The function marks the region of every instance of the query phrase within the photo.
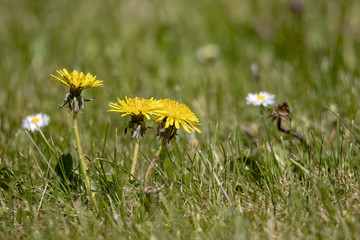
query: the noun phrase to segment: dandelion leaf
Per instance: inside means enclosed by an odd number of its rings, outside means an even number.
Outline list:
[[[71,182],[73,170],[73,159],[70,153],[65,154],[62,154],[58,161],[57,166],[56,164],[55,170],[56,174],[64,181],[66,179],[70,180]]]

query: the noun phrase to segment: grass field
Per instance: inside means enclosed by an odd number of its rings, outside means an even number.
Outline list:
[[[358,103],[360,99],[360,2],[355,0],[280,0],[276,1],[256,0],[164,0],[52,1],[0,0],[0,72],[0,239],[360,239],[360,163],[359,150],[360,136]],[[140,143],[139,159],[134,181],[128,180],[135,143],[124,131],[131,118],[107,112],[109,103],[126,97],[170,98],[187,105],[199,117],[201,133],[188,133],[180,129],[177,136],[163,151],[147,185],[143,184],[145,173],[161,142],[156,136],[156,130],[150,129]],[[95,97],[78,116],[79,132],[93,192],[88,194],[81,174],[72,118],[66,108],[57,109],[68,91],[67,87],[51,79],[50,75],[63,68],[94,74],[104,83],[104,87],[85,89],[83,97]],[[303,136],[308,146],[290,135],[280,131],[268,115],[271,107],[262,108],[246,104],[246,95],[264,90],[277,96],[272,108],[285,101],[290,105],[292,120],[283,121],[283,126]],[[22,121],[27,115],[45,112],[50,118],[50,124],[35,133],[22,128]],[[197,48],[209,43],[217,44],[221,53],[215,60],[202,62],[196,56]],[[59,159],[69,153],[67,160],[74,163],[67,166],[69,176],[61,179],[58,167]],[[259,68],[261,79],[255,79],[251,65]],[[156,128],[157,124],[151,121],[150,126]]]

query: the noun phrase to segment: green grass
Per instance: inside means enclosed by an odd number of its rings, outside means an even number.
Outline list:
[[[340,1],[332,0],[306,1],[302,13],[292,11],[287,1],[234,0],[160,1],[129,0],[89,1],[25,1],[2,0],[0,12],[0,75],[0,239],[6,239],[211,239],[360,239],[359,151],[360,51],[359,16],[360,2],[353,0]],[[156,130],[149,129],[146,137],[141,140],[136,177],[140,180],[131,183],[129,179],[134,143],[123,132],[130,119],[106,112],[108,103],[124,97],[171,98],[189,106],[201,122],[201,134],[189,134],[182,130],[161,155],[156,170],[152,173],[148,188],[144,188],[142,179],[150,162],[162,142],[155,137]],[[79,177],[78,158],[71,116],[65,108],[57,109],[69,89],[50,79],[49,75],[64,67],[94,74],[104,82],[104,88],[86,89],[84,97],[95,97],[78,117],[80,136],[96,198],[89,202],[84,184]],[[246,105],[245,98],[248,93],[262,90],[275,94],[277,104],[287,101],[292,109],[292,122],[285,124],[304,136],[313,149],[313,158],[298,141],[278,131],[275,123],[265,116],[261,120],[258,107]],[[20,126],[25,116],[38,112],[48,113],[52,122],[42,132],[28,133]],[[216,43],[222,52],[216,63],[203,64],[195,56],[196,49],[206,43]],[[56,166],[62,154],[72,156],[74,165],[69,178],[64,181],[58,175]],[[258,63],[262,78],[258,83],[251,75],[251,63]],[[244,128],[248,129],[252,137],[245,135]]]

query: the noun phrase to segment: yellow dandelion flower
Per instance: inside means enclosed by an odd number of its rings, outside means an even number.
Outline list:
[[[128,127],[131,131],[131,138],[136,137],[138,141],[140,135],[143,137],[147,129],[147,127],[145,123],[144,118],[145,117],[150,121],[150,116],[158,113],[160,107],[162,106],[159,100],[139,98],[140,97],[131,98],[125,97],[125,100],[118,99],[116,103],[109,102],[109,107],[113,108],[107,111],[112,112],[121,113],[121,116],[131,116],[131,122],[130,120],[129,125],[125,130],[125,135]]]
[[[83,72],[79,72],[75,70],[74,70],[70,74],[65,68],[62,70],[57,70],[57,73],[62,77],[60,78],[51,74],[54,80],[55,80],[63,84],[68,86],[72,92],[76,92],[80,91],[80,92],[84,89],[92,87],[103,87],[103,81],[99,80],[96,80],[96,76],[94,76],[89,73],[86,74],[86,76]]]
[[[126,115],[135,116],[139,116],[143,115],[144,116],[148,119],[150,119],[150,115],[156,114],[158,110],[161,105],[159,100],[154,100],[153,98],[149,99],[139,98],[138,97],[132,98],[125,97],[125,100],[121,100],[119,99],[118,98],[117,103],[111,103],[110,101],[109,106],[114,109],[111,109],[107,111],[122,113],[121,117],[122,116],[128,116]]]
[[[70,73],[64,68],[63,70],[57,70],[57,73],[61,76],[59,77],[51,74],[53,79],[69,87],[71,92],[67,94],[63,102],[59,107],[60,108],[64,106],[65,104],[69,103],[69,108],[71,112],[75,114],[80,111],[84,107],[84,103],[92,100],[95,98],[89,99],[84,99],[81,95],[82,90],[92,87],[103,87],[103,81],[99,80],[96,80],[96,76],[94,76],[89,73],[85,74],[81,72],[74,70]]]
[[[159,130],[158,135],[165,138],[169,141],[175,137],[177,129],[180,129],[180,124],[183,126],[184,130],[188,132],[195,131],[201,134],[201,132],[197,125],[200,125],[199,121],[195,114],[184,104],[181,104],[176,101],[169,99],[160,100],[163,107],[158,111],[154,120],[158,122],[162,121],[159,126]]]

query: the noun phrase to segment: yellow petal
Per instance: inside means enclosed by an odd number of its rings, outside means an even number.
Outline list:
[[[180,128],[179,121],[175,121],[175,126],[178,130]]]

